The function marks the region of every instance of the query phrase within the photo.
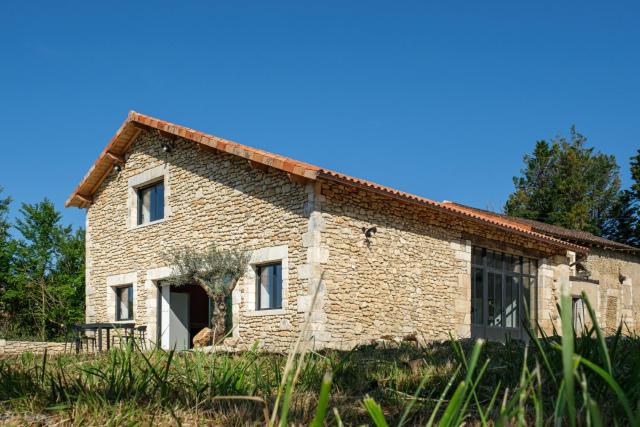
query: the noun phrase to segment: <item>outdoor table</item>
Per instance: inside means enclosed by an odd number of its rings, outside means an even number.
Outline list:
[[[105,330],[106,334],[106,342],[107,350],[111,349],[110,348],[110,331],[113,329],[135,329],[135,323],[118,323],[106,322],[104,323],[93,323],[78,325],[81,329],[86,331],[89,330],[97,332],[97,337],[98,351],[101,352],[102,350],[102,331]]]

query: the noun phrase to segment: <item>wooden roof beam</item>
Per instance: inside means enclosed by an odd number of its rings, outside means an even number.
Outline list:
[[[75,197],[85,204],[92,204],[93,202],[93,198],[88,196],[83,195],[78,193],[78,194],[75,195]]]
[[[306,185],[309,180],[305,177],[291,173],[287,173],[287,176],[290,182],[297,184]]]
[[[123,165],[125,164],[125,159],[123,156],[107,151],[106,154],[110,159],[116,163]]]
[[[172,141],[174,141],[176,140],[178,136],[172,133],[164,131],[165,130],[156,129],[159,136],[163,137]]]
[[[257,162],[253,160],[248,160],[248,162],[249,166],[253,169],[259,170],[263,172],[267,172],[269,168],[269,166],[262,163]]]

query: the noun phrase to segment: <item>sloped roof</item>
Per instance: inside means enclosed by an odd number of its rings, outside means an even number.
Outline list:
[[[463,209],[490,217],[496,217],[504,220],[529,226],[534,231],[552,236],[563,240],[594,247],[600,247],[608,249],[640,253],[640,249],[614,241],[606,239],[588,232],[570,229],[563,227],[546,223],[531,219],[510,216],[476,208],[449,201],[444,201],[443,204]]]
[[[312,181],[320,179],[338,181],[345,184],[362,188],[430,208],[451,216],[482,223],[505,231],[522,235],[561,248],[583,253],[588,252],[586,248],[534,230],[530,225],[509,219],[464,208],[460,205],[439,203],[435,201],[340,173],[234,142],[132,111],[128,116],[66,202],[64,206],[87,207],[92,204],[93,196],[105,178],[116,164],[124,162],[125,155],[142,129],[155,130],[165,135],[187,139],[211,148],[244,158],[253,164],[262,165],[283,171],[291,175]]]

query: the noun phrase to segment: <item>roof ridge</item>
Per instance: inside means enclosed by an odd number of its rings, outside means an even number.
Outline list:
[[[459,216],[490,224],[508,231],[517,232],[553,245],[580,252],[587,252],[586,248],[533,230],[531,226],[522,224],[511,220],[498,220],[443,203],[337,172],[242,144],[130,110],[125,121],[116,132],[98,158],[71,195],[66,201],[65,206],[87,207],[91,205],[93,194],[117,162],[136,139],[142,128],[154,129],[167,134],[186,139],[246,159],[250,162],[281,170],[287,173],[312,181],[321,178],[337,180],[347,184],[358,186],[433,208]]]

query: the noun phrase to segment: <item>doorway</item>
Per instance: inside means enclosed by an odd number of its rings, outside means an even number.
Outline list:
[[[163,349],[187,350],[193,347],[193,338],[202,329],[210,326],[211,312],[211,306],[210,301],[206,293],[200,286],[191,284],[180,286],[175,286],[161,283],[158,302],[158,342]]]

